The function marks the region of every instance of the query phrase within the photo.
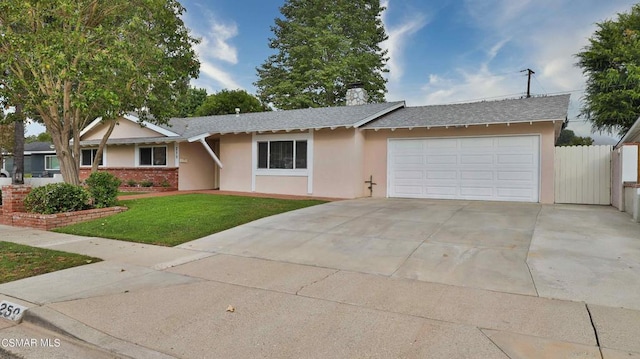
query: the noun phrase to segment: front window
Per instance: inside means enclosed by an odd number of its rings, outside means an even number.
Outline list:
[[[286,140],[284,141],[262,141],[258,142],[258,169],[307,169],[307,140]]]
[[[167,146],[157,146],[155,147],[139,147],[139,166],[167,166]]]
[[[89,167],[92,166],[96,156],[98,150],[96,149],[82,149],[81,152],[81,166],[85,167]],[[99,160],[98,165],[101,166],[103,165],[103,161],[104,153],[103,151],[102,157]]]
[[[60,170],[60,164],[58,159],[57,156],[53,155],[47,155],[49,156],[45,156],[45,170]]]

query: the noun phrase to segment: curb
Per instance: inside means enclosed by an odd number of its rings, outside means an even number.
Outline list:
[[[176,357],[116,338],[69,317],[52,309],[45,307],[34,307],[26,311],[22,321],[79,342],[89,346],[93,349],[117,355],[122,358],[159,359],[177,359]]]

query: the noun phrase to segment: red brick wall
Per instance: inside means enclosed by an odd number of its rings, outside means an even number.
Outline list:
[[[11,185],[9,186],[2,186],[2,213],[6,214],[14,212],[24,212],[24,204],[23,204],[25,197],[29,194],[31,190],[31,186],[25,185]]]
[[[168,188],[178,189],[178,168],[146,168],[142,167],[138,168],[128,168],[110,167],[103,169],[99,169],[99,171],[106,171],[112,174],[121,180],[122,180],[122,186],[127,186],[127,181],[133,180],[139,183],[143,181],[151,181],[157,187],[161,187],[165,180],[169,184]],[[90,169],[80,169],[80,180],[83,181],[88,178],[91,172]]]
[[[128,210],[126,207],[108,207],[110,208],[92,209],[88,210],[46,215],[47,214],[25,213],[26,212],[5,214],[0,217],[0,223],[13,226],[34,228],[44,230],[48,230],[73,224],[101,218]]]

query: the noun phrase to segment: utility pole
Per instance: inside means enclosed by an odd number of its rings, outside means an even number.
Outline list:
[[[530,89],[531,75],[536,73],[528,67],[527,69],[519,71],[522,72],[527,72],[528,79],[527,86],[527,93],[526,98],[530,98],[531,97],[530,93]]]

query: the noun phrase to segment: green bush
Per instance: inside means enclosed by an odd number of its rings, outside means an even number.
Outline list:
[[[127,185],[130,187],[134,187],[138,184],[137,183],[135,180],[131,179],[127,181]]]
[[[92,198],[94,207],[101,208],[111,207],[117,204],[117,200],[118,190],[122,180],[107,172],[93,172],[87,179],[85,183]]]
[[[152,181],[144,180],[140,182],[140,186],[143,187],[151,187],[155,184]]]
[[[24,203],[25,209],[30,212],[45,214],[50,214],[83,210],[90,208],[89,203],[90,196],[87,190],[82,187],[65,183],[54,183],[44,186],[34,188],[26,197]]]

